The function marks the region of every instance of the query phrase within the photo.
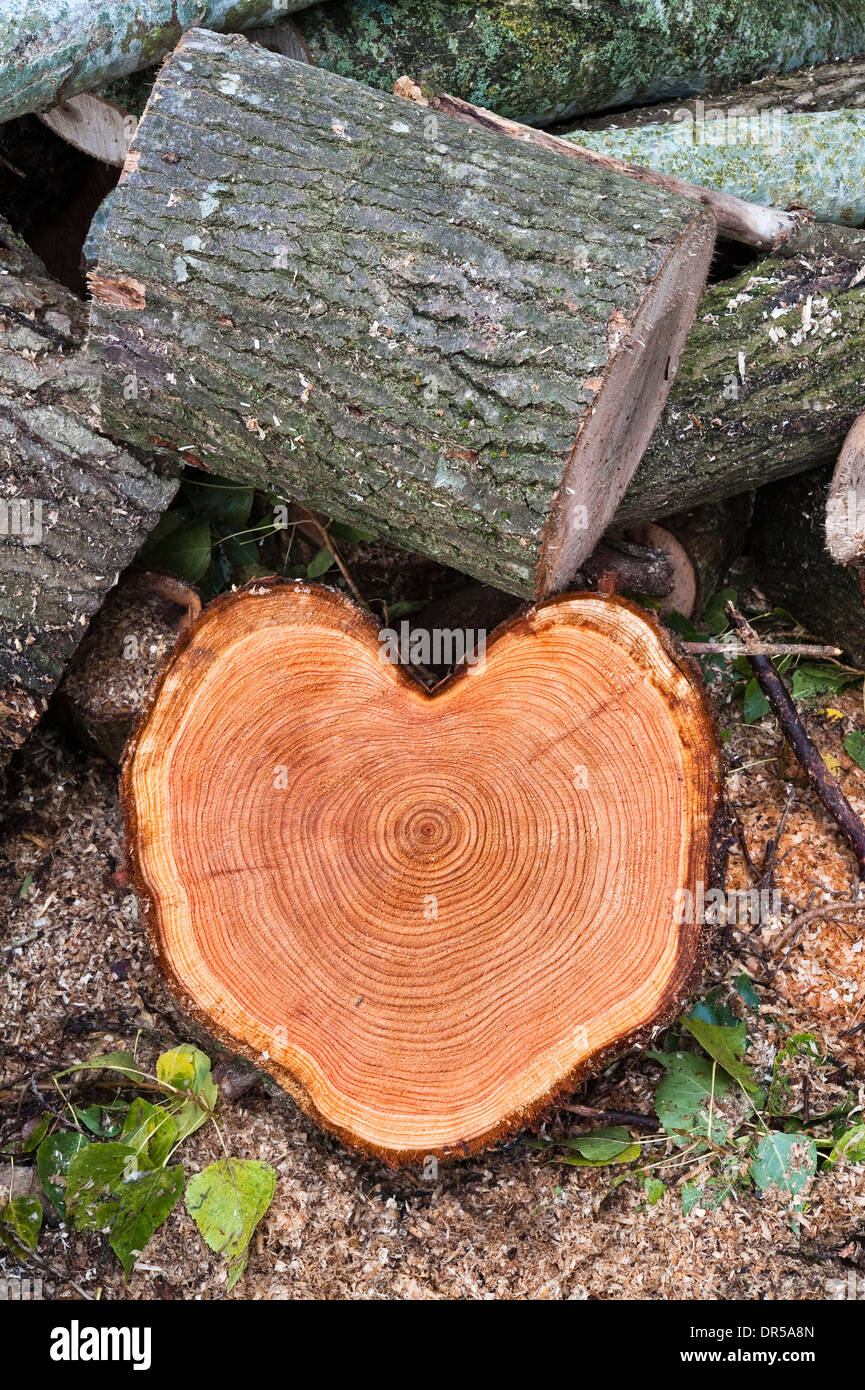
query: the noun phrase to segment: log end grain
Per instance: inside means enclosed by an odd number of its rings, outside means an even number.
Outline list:
[[[476,1150],[522,1126],[583,1075],[675,1014],[700,966],[707,928],[677,912],[677,895],[717,879],[720,856],[718,754],[710,711],[690,664],[671,651],[656,624],[634,605],[589,594],[563,596],[515,616],[487,644],[485,663],[464,667],[429,694],[405,667],[383,660],[379,634],[367,615],[333,592],[305,584],[260,583],[212,603],[173,650],[124,763],[123,792],[137,887],[161,963],[180,1003],[199,1024],[277,1079],[312,1117],[347,1142],[395,1164]]]

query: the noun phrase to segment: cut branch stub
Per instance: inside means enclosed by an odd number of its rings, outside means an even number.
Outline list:
[[[142,444],[191,449],[204,466],[285,495],[525,598],[566,588],[607,525],[641,457],[666,400],[703,283],[714,240],[713,216],[695,205],[578,160],[475,127],[232,39],[193,30],[162,68],[112,204],[94,275],[91,351],[103,370],[103,420],[109,433]]]
[[[529,610],[497,629],[484,658],[427,693],[404,666],[392,663],[371,619],[339,594],[312,585],[270,583],[218,599],[178,642],[125,761],[123,788],[136,882],[160,959],[178,998],[199,1024],[274,1076],[312,1117],[348,1142],[395,1163],[476,1149],[523,1124],[584,1074],[667,1019],[681,1006],[700,963],[705,927],[682,907],[719,874],[719,772],[711,714],[690,662],[673,654],[655,622],[625,600],[571,594]]]

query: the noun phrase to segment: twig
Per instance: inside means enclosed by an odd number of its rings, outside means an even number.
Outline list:
[[[660,1122],[653,1117],[625,1111],[603,1109],[595,1107],[577,1104],[559,1104],[556,1109],[587,1119],[602,1120],[655,1132],[660,1129]]]
[[[728,657],[738,657],[756,654],[772,657],[789,655],[813,658],[831,658],[839,656],[843,650],[837,647],[817,644],[756,642],[751,646],[736,642],[728,642],[694,641],[681,643],[684,650],[692,654],[709,654]]]
[[[843,921],[843,911],[865,911],[865,902],[847,901],[825,904],[807,909],[796,916],[771,944],[774,952],[791,945],[802,929],[812,921],[829,918],[839,918]]]
[[[769,658],[750,646],[757,641],[755,632],[741,613],[729,602],[727,612],[732,624],[742,637],[749,649],[746,654],[754,675],[796,757],[821,801],[849,840],[857,857],[861,877],[865,878],[865,826],[856,814],[804,728],[789,692]]]

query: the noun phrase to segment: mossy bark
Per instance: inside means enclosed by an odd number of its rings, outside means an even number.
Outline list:
[[[664,413],[615,518],[615,525],[625,526],[676,512],[834,461],[855,418],[865,410],[865,232],[825,226],[809,228],[778,255],[762,260],[732,280],[716,284],[704,294]]]
[[[579,145],[713,189],[779,208],[805,207],[819,220],[858,226],[865,222],[865,111],[845,110],[815,114],[786,114],[771,110],[709,121],[683,119],[676,122],[629,129],[575,130],[567,137]]]
[[[125,450],[100,436],[94,428],[97,389],[80,347],[85,328],[85,305],[49,279],[34,254],[0,221],[0,503],[0,764],[26,738],[84,633],[89,620],[173,495],[175,483],[154,473]]]
[[[865,667],[865,573],[859,568],[839,564],[833,560],[825,546],[826,503],[833,470],[819,469],[761,489],[756,498],[750,545],[759,584],[771,602],[784,607],[816,637],[841,647],[855,667]]]
[[[103,367],[103,421],[108,432],[144,446],[170,445],[204,466],[242,478],[526,597],[559,586],[594,547],[630,477],[665,398],[697,300],[713,237],[713,221],[697,206],[583,163],[474,128],[230,38],[193,31],[163,68],[112,204],[94,276],[91,351]]]
[[[196,24],[230,31],[274,23],[290,12],[304,7],[304,0],[178,0],[77,0],[4,0],[0,17],[0,121],[45,110],[68,97],[156,63],[177,44],[183,33]]]
[[[585,112],[703,91],[711,84],[733,83],[865,51],[865,4],[860,0],[763,0],[731,0],[676,6],[656,0],[613,0],[576,6],[572,0],[483,0],[469,7],[447,0],[382,0],[374,4],[330,3],[316,6],[293,20],[315,64],[386,90],[404,73],[439,92],[448,92],[512,118],[544,125]]]

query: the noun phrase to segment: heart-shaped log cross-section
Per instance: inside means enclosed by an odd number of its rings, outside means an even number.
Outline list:
[[[673,653],[654,621],[626,602],[585,593],[551,600],[508,622],[487,644],[486,656],[428,693],[406,667],[392,663],[370,617],[337,594],[311,585],[258,585],[213,603],[176,646],[126,760],[123,791],[138,886],[160,958],[177,995],[201,1025],[271,1073],[316,1120],[352,1144],[398,1162],[478,1148],[528,1120],[599,1062],[671,1016],[684,999],[701,957],[701,913],[682,910],[716,874],[719,789],[717,750],[709,708],[689,663]]]

